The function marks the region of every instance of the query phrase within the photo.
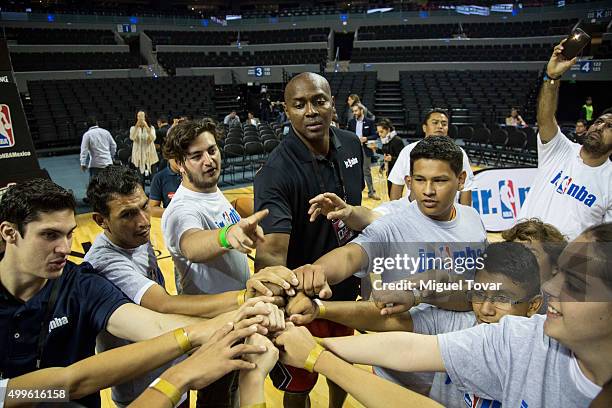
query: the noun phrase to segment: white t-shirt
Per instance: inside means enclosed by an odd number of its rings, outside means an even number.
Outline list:
[[[542,144],[539,133],[537,137],[538,155],[538,172],[519,214],[518,219],[537,218],[546,223],[552,224],[571,240],[575,238],[583,231],[589,227],[603,223],[612,221],[612,163],[608,160],[603,164],[597,167],[592,167],[585,164],[580,156],[581,145],[572,142],[558,129],[557,133],[549,143]]]
[[[388,176],[388,180],[394,184],[405,186],[405,177],[410,175],[410,153],[419,142],[418,141],[409,144],[402,149],[393,168]],[[463,169],[466,173],[466,179],[464,185],[463,191],[471,191],[473,187],[473,182],[474,176],[469,159],[464,149],[460,147],[463,155]]]
[[[158,284],[164,287],[164,281],[162,273],[158,265],[153,248],[149,242],[133,249],[124,249],[111,242],[105,234],[101,233],[96,238],[92,246],[83,259],[93,265],[96,271],[114,284],[136,304],[140,304],[143,295],[151,286]],[[130,381],[112,387],[112,400],[119,405],[127,405],[134,400],[147,388],[150,383],[168,368],[183,359],[177,359]],[[132,342],[114,336],[104,330],[97,337],[96,346],[98,353],[131,344]]]
[[[444,365],[451,380],[460,391],[475,394],[488,399],[500,401],[503,407],[544,408],[552,407],[566,408],[588,407],[591,402],[602,389],[587,378],[580,369],[573,353],[559,342],[545,334],[543,328],[546,317],[537,314],[529,318],[509,315],[502,318],[499,323],[489,324],[481,324],[465,330],[437,335],[438,343]]]
[[[0,408],[2,408],[4,407],[4,403],[7,390],[8,384],[9,379],[0,379]]]
[[[233,224],[241,220],[239,215],[219,189],[213,193],[202,193],[192,191],[180,184],[172,200],[162,216],[162,229],[165,242],[174,261],[175,271],[180,278],[181,293],[188,294],[214,294],[234,290],[244,289],[250,274],[246,255],[236,250],[232,250],[205,263],[194,263],[184,257],[180,250],[180,239],[185,232],[192,229],[200,229],[209,230],[221,228],[229,224]]]

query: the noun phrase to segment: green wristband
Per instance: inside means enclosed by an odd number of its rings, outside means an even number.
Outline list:
[[[227,237],[227,233],[229,230],[233,225],[234,224],[231,224],[224,227],[219,231],[218,240],[221,247],[228,249],[233,249],[232,245],[228,242]]]

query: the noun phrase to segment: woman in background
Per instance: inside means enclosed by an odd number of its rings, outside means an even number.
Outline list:
[[[132,155],[132,162],[142,175],[146,177],[153,173],[152,166],[158,162],[159,160],[154,144],[156,137],[154,126],[148,124],[146,113],[143,111],[138,111],[135,125],[130,128],[130,138],[133,142]]]

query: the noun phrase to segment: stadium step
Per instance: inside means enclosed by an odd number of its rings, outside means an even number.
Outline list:
[[[403,102],[401,94],[400,82],[391,82],[377,81],[375,100],[375,112],[378,118],[386,117],[391,120],[398,133],[404,133],[405,129],[405,115]]]

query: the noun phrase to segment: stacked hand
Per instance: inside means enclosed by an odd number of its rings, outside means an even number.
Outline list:
[[[294,287],[297,287],[299,283],[297,276],[289,269],[283,266],[271,266],[260,270],[247,281],[245,298],[248,299],[258,296],[273,296],[275,299],[274,303],[283,307],[285,303],[284,296],[292,296],[296,293]]]
[[[273,304],[274,298],[270,297],[258,297],[247,300],[237,311],[233,322],[237,328],[247,327],[256,323],[259,334],[265,334],[276,331],[283,330],[285,326],[284,312]]]
[[[319,306],[302,292],[298,292],[294,297],[290,298],[286,307],[286,311],[291,322],[296,325],[305,325],[311,322],[317,318],[319,314]]]
[[[285,364],[300,368],[304,367],[307,358],[312,349],[316,346],[316,342],[314,338],[305,327],[296,327],[289,323],[287,329],[275,339],[275,344],[282,349],[280,360]]]
[[[257,367],[255,355],[265,354],[268,350],[266,346],[259,343],[240,343],[240,341],[250,336],[256,335],[257,329],[255,325],[237,329],[230,323],[220,329],[190,357],[167,371],[169,379],[175,376],[181,379],[183,391],[190,389],[199,389],[205,387],[233,370],[251,370]],[[178,385],[178,381],[171,381],[174,385]]]

